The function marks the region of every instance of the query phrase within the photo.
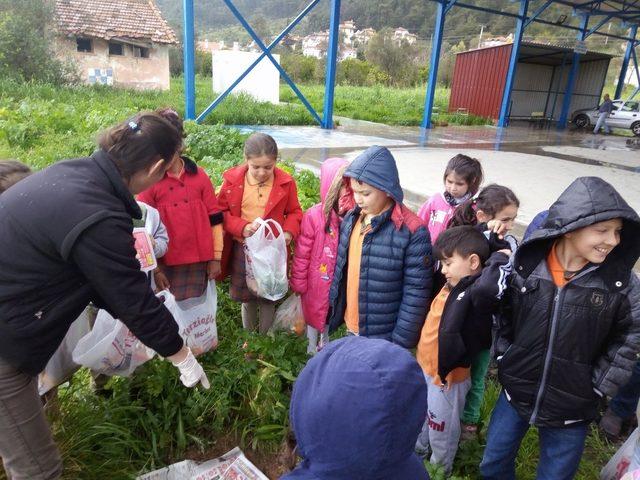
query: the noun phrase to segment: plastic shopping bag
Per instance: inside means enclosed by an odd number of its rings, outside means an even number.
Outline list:
[[[274,322],[270,330],[275,331],[281,330],[294,333],[299,336],[304,334],[306,325],[303,313],[301,299],[300,295],[291,295],[279,306],[275,314]]]
[[[282,227],[273,219],[264,220],[259,217],[256,221],[261,225],[252,236],[245,239],[246,279],[248,288],[259,297],[274,301],[284,298],[288,290],[287,267],[287,249]],[[279,235],[275,235],[274,228]]]
[[[38,391],[39,395],[43,395],[50,390],[67,381],[81,366],[72,360],[72,353],[81,338],[90,332],[92,320],[92,309],[86,308],[80,315],[71,325],[61,344],[50,359],[45,368],[38,376]]]
[[[130,376],[135,369],[155,356],[155,352],[146,346],[120,321],[114,318],[104,310],[99,310],[93,329],[88,334],[81,338],[73,351],[73,361],[83,366],[90,368],[93,372],[110,376]]]
[[[176,301],[173,295],[166,291],[159,292],[158,297],[164,298],[164,303],[174,317],[179,327],[179,332],[185,343],[196,356],[207,352],[216,348],[218,344],[218,337],[216,321],[217,305],[217,293],[215,282],[210,281],[203,296],[180,301]]]
[[[640,432],[639,428],[636,428],[622,446],[618,450],[608,463],[604,466],[600,473],[600,480],[620,480],[627,472],[632,461],[634,452],[640,436]]]

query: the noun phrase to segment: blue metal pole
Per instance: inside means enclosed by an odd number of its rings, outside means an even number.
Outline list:
[[[634,50],[635,40],[637,33],[638,25],[631,26],[630,36],[634,41],[628,41],[627,47],[623,61],[618,82],[615,92],[614,98],[616,99],[620,98],[623,92],[625,79],[626,79],[628,68],[630,61],[632,53]]]
[[[231,92],[260,62],[267,54],[263,51],[256,60],[221,94],[197,117],[196,121],[200,122],[214,110]],[[277,46],[280,42],[305,16],[318,4],[320,0],[312,0],[298,16],[266,47],[270,51]]]
[[[514,85],[520,47],[524,30],[524,24],[527,15],[529,0],[520,0],[519,16],[516,21],[516,28],[515,30],[509,66],[504,88],[498,122],[498,127],[506,127],[509,120],[510,105],[513,86]]]
[[[421,128],[432,128],[431,118],[435,97],[438,69],[443,37],[444,24],[446,17],[444,0],[441,0],[436,3],[437,8],[434,33],[433,37],[430,63],[425,102],[422,125],[421,123]]]
[[[330,33],[326,64],[325,89],[323,113],[323,117],[321,125],[322,129],[333,129],[333,112],[335,80],[337,67],[338,45],[339,34],[340,12],[341,0],[331,0],[330,28]]]
[[[184,53],[184,78],[185,100],[185,119],[191,120],[195,118],[195,55],[194,32],[194,19],[193,0],[183,0],[184,26],[184,39],[183,43]]]
[[[563,99],[561,113],[558,121],[557,128],[561,130],[566,128],[570,111],[572,97],[576,79],[579,69],[581,55],[574,51],[571,68],[568,76],[568,80]],[[584,14],[582,17],[580,27],[581,30],[578,35],[578,40],[583,42],[586,37],[589,15]]]

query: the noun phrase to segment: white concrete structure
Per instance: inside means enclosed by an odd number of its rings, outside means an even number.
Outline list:
[[[219,93],[224,91],[259,57],[259,53],[228,50],[213,52],[212,57],[213,91]],[[279,72],[266,56],[243,80],[233,91],[234,94],[245,93],[250,95],[260,101],[265,101],[277,104],[279,100]],[[280,60],[280,55],[273,55],[279,64]]]
[[[415,44],[417,40],[417,36],[411,33],[404,28],[400,27],[394,31],[392,39],[396,42],[400,44],[404,41],[411,45]]]

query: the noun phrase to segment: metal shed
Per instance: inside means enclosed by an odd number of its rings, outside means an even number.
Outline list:
[[[517,67],[509,105],[508,119],[518,119],[535,117],[551,120],[558,120],[563,102],[565,89],[573,60],[573,49],[555,45],[541,44],[523,41],[520,45]],[[475,115],[498,119],[503,98],[504,89],[513,43],[471,50],[457,54],[456,59],[449,107],[450,111],[465,110]],[[612,55],[593,52],[587,52],[581,58],[569,111],[596,106],[598,104]]]

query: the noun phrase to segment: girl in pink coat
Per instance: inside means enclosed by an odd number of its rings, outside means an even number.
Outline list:
[[[447,228],[457,206],[474,196],[478,191],[483,179],[483,170],[478,160],[459,153],[448,162],[443,179],[445,188],[444,192],[432,195],[420,209],[417,215],[427,223],[432,245],[436,241],[437,237]]]
[[[303,313],[307,326],[307,336],[309,340],[308,352],[313,354],[328,342],[328,333],[324,330],[329,307],[329,290],[332,282],[336,260],[339,236],[339,229],[342,217],[353,205],[352,194],[341,176],[349,162],[339,158],[329,158],[322,164],[320,178],[320,191],[322,202],[308,209],[303,216],[300,234],[297,238],[290,282],[292,290],[301,296]]]

